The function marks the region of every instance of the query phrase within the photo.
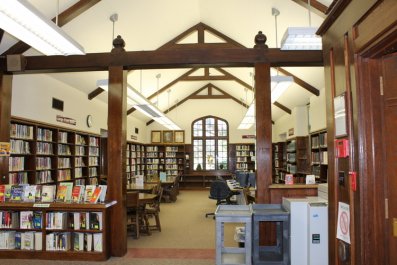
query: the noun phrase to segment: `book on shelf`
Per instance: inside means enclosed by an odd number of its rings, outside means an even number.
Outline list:
[[[36,229],[41,229],[43,224],[43,212],[39,211],[34,211],[33,214],[33,228]]]
[[[21,202],[23,200],[24,190],[24,186],[20,185],[15,185],[11,186],[11,196],[10,201],[17,202]]]
[[[102,212],[90,212],[89,215],[89,229],[94,230],[102,230]]]
[[[90,202],[91,200],[96,187],[96,185],[86,185],[85,187],[84,198],[84,202]]]
[[[0,233],[0,249],[15,249],[15,236],[16,232],[14,231],[3,231],[1,232]]]
[[[60,181],[59,186],[65,187],[64,186],[68,187],[66,188],[66,192],[65,201],[68,202],[69,202],[73,199],[71,199],[73,187],[73,182],[61,182]]]
[[[294,184],[293,174],[286,174],[285,177],[285,184],[289,185]]]
[[[15,235],[15,249],[19,249],[17,250],[21,249],[21,239],[22,235],[21,234],[23,233],[19,232],[16,232]]]
[[[90,220],[89,213],[87,212],[77,212],[75,213],[74,214],[74,230],[85,230],[89,229],[90,225]]]
[[[102,233],[94,233],[93,236],[93,248],[95,252],[101,252],[103,251],[102,238]]]
[[[21,233],[21,249],[24,250],[34,250],[34,232],[23,232],[25,233]]]
[[[72,194],[72,202],[75,203],[79,203],[83,201],[84,194],[85,190],[85,186],[83,185],[76,185],[73,187]]]
[[[85,233],[84,236],[84,250],[87,251],[92,251],[92,248],[93,238],[92,234],[88,233]]]
[[[107,185],[99,185],[101,188],[101,192],[99,200],[101,203],[105,202],[106,198],[107,190]]]
[[[73,235],[73,250],[76,251],[84,251],[84,233],[79,232],[75,232]]]
[[[100,197],[102,190],[103,189],[99,186],[96,186],[94,191],[93,192],[91,197],[89,201],[91,203],[97,203]]]
[[[37,185],[26,185],[28,186],[24,186],[24,190],[23,201],[26,202],[35,202],[36,199]]]
[[[5,185],[0,185],[0,202],[4,202],[5,200],[5,195],[6,189]]]
[[[20,228],[23,229],[29,229],[33,228],[33,211],[20,211]]]
[[[9,211],[0,211],[0,228],[19,228],[19,223],[20,221],[19,216],[19,212]]]
[[[56,195],[56,201],[59,202],[66,202],[66,198],[67,190],[68,187],[66,186],[58,185]]]
[[[34,235],[34,250],[38,251],[42,250],[42,233],[40,232],[35,232]]]
[[[53,202],[54,200],[56,190],[56,186],[54,185],[44,185],[43,187],[42,185],[41,202]]]

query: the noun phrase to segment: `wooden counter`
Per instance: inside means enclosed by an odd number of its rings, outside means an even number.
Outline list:
[[[273,184],[269,186],[271,203],[282,203],[282,197],[298,197],[317,196],[317,191],[318,185],[316,184],[293,184],[289,185],[281,184]]]

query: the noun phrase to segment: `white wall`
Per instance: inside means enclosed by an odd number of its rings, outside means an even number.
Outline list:
[[[286,141],[280,136],[285,133],[289,139],[298,136],[303,136],[307,135],[312,132],[324,129],[326,128],[326,117],[325,94],[322,89],[319,96],[314,96],[310,97],[310,106],[308,111],[307,106],[303,106],[297,107],[293,109],[291,115],[286,114],[277,120],[273,126],[272,137],[272,142]],[[294,127],[294,135],[288,136],[288,130]],[[308,130],[308,121],[310,125],[310,132]]]
[[[12,101],[12,106],[11,115],[36,121],[52,124],[58,126],[99,134],[101,129],[107,129],[107,104],[101,101],[94,99],[89,101],[86,94],[67,85],[45,74],[32,74],[30,75],[15,75],[13,78]],[[127,140],[131,139],[131,134],[135,135],[135,127],[139,128],[138,142],[145,140],[146,132],[146,125],[140,121],[132,117],[128,117],[127,122]],[[53,97],[64,101],[64,111],[56,110],[52,108],[52,99]],[[76,120],[76,125],[70,125],[65,123],[57,122],[55,117],[58,115],[71,118]],[[89,113],[93,118],[93,125],[90,129],[86,123],[86,118]]]
[[[325,93],[323,89],[321,92],[320,90],[320,94],[318,97],[314,96],[310,97],[310,102],[309,119],[310,131],[312,132],[324,129],[326,128],[326,106]]]
[[[248,130],[236,130],[246,112],[246,108],[235,102],[229,99],[215,100],[189,100],[166,115],[185,131],[185,143],[191,143],[191,125],[194,120],[201,117],[209,115],[215,116],[226,120],[229,125],[229,143],[253,143],[255,139],[242,139],[242,135],[255,135],[255,130],[254,126]],[[148,141],[150,141],[150,132],[153,130],[168,130],[155,122],[148,126]]]

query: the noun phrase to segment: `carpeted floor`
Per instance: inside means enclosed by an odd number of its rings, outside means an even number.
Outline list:
[[[212,212],[216,209],[215,201],[208,199],[208,190],[198,191],[190,191],[182,190],[175,203],[165,203],[161,204],[160,220],[161,220],[162,232],[153,231],[151,235],[143,235],[138,239],[128,237],[128,252],[124,257],[118,258],[113,257],[105,262],[95,262],[95,264],[124,265],[128,264],[141,265],[209,265],[215,264],[215,221],[210,217],[205,219],[205,213]],[[74,261],[54,261],[32,260],[8,260],[0,260],[0,264],[17,265],[67,265],[90,264],[94,262]],[[237,246],[233,238],[235,226],[240,224],[229,224],[225,226],[225,245],[230,246]],[[149,220],[154,223],[154,218]]]

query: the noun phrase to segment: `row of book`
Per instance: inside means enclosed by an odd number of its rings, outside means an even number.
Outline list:
[[[68,251],[75,250],[73,251],[102,252],[103,250],[103,244],[102,233],[60,232],[46,234],[46,251]],[[0,249],[33,250],[43,250],[42,241],[42,232],[35,232],[31,231],[27,232],[7,231],[2,231],[0,234]]]
[[[73,229],[74,230],[95,230],[102,231],[102,212],[55,212],[46,212],[46,221],[45,225],[46,229],[57,230]],[[43,229],[43,211],[20,211],[4,210],[0,212],[0,228],[13,229]]]
[[[0,185],[0,202],[10,201],[13,202],[61,202],[82,203],[80,202],[91,203],[104,202],[106,197],[107,185],[75,185],[71,182],[61,182],[58,186],[54,185]]]
[[[30,147],[29,142],[21,140],[16,140],[12,139],[10,140],[11,146],[11,153],[16,154],[30,154]]]

